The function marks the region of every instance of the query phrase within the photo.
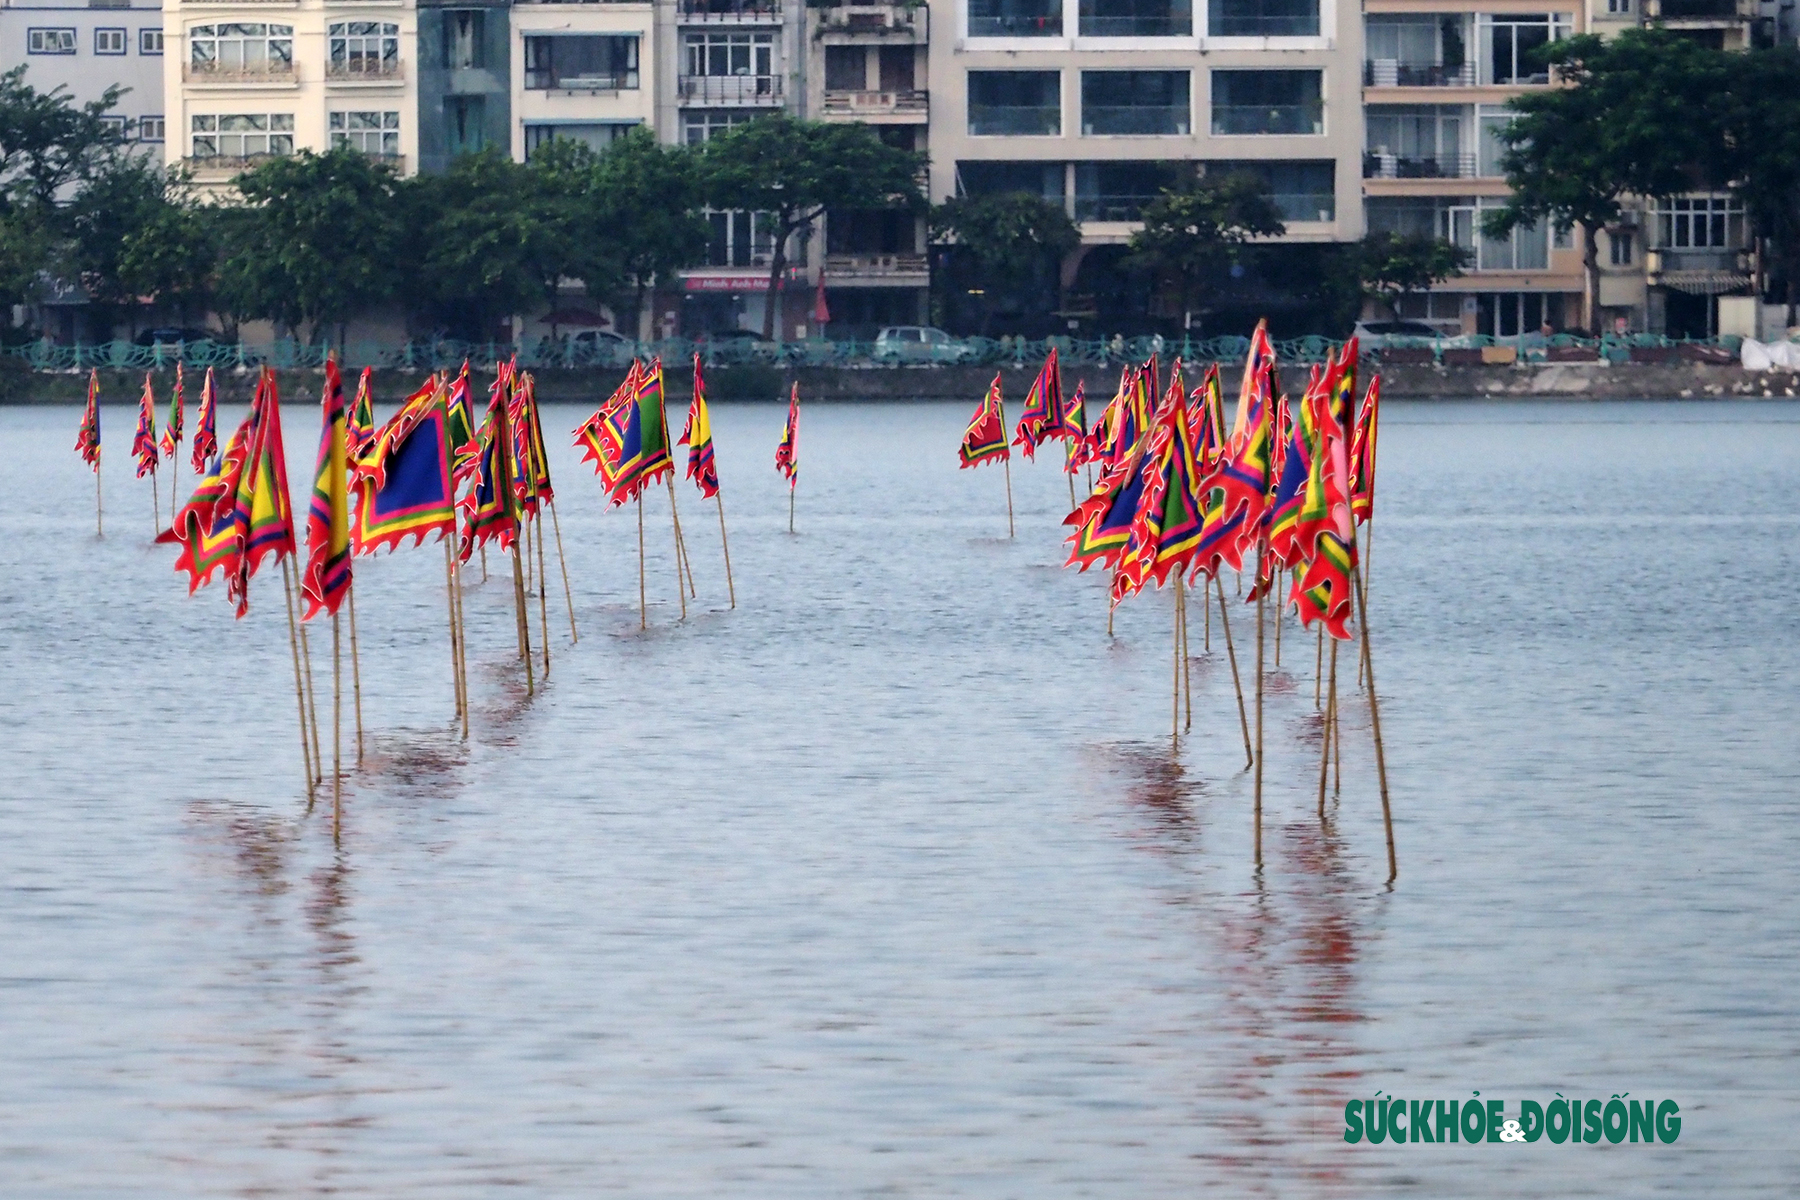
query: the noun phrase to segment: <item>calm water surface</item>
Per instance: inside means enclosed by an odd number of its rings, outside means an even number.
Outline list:
[[[636,525],[553,438],[580,644],[553,605],[550,684],[527,701],[500,558],[468,592],[475,722],[466,746],[453,733],[441,555],[435,546],[358,564],[368,763],[350,779],[342,850],[305,803],[278,575],[257,578],[250,617],[234,623],[219,585],[187,598],[127,460],[130,409],[107,407],[107,538],[93,539],[92,478],[71,453],[77,409],[0,409],[9,460],[0,512],[0,1195],[24,1197],[212,1196],[1069,1197],[1791,1194],[1800,1171],[1795,588],[1800,572],[1800,408],[1766,404],[1390,404],[1370,589],[1402,874],[1388,890],[1365,705],[1348,695],[1342,799],[1318,821],[1311,643],[1288,630],[1269,698],[1266,872],[1252,872],[1250,802],[1228,670],[1194,614],[1195,733],[1170,748],[1168,593],[1129,601],[1108,641],[1102,580],[1060,569],[1067,486],[1051,462],[1013,464],[1019,536],[1008,542],[1001,472],[954,469],[965,406],[808,407],[795,538],[771,460],[781,408],[721,405],[714,411],[739,606],[727,613],[715,511],[680,491],[701,596],[678,622],[666,491],[646,505],[651,630],[638,632]],[[1675,1146],[1345,1146],[1343,1101],[1379,1091],[1408,1098],[1674,1097],[1685,1121]],[[316,410],[285,411],[296,489],[310,479]],[[1233,608],[1246,663],[1254,610]]]

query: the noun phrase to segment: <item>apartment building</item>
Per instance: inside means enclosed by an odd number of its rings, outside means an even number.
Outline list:
[[[265,158],[305,149],[321,152],[340,144],[383,159],[407,174],[418,168],[417,78],[415,9],[410,0],[170,0],[163,9],[163,34],[168,66],[163,75],[167,162],[188,168],[199,185],[222,186],[241,170]]]
[[[160,3],[39,0],[27,4],[9,0],[0,7],[0,60],[7,68],[26,66],[25,83],[41,93],[65,87],[71,100],[81,105],[99,99],[108,87],[117,86],[125,91],[110,119],[129,140],[157,148],[165,139],[163,72],[164,38]]]
[[[1265,179],[1283,215],[1288,243],[1322,243],[1360,238],[1365,224],[1358,167],[1363,139],[1360,58],[1363,14],[1334,0],[1026,0],[960,0],[933,6],[931,198],[1025,190],[1063,203],[1082,229],[1082,251],[1065,269],[1066,325],[1073,330],[1133,302],[1121,293],[1120,257],[1146,203],[1184,172],[1248,171]],[[1155,313],[1159,318],[1182,320],[1186,314]]]

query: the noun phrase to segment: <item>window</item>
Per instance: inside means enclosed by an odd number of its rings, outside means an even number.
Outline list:
[[[1366,147],[1364,170],[1365,178],[1447,178],[1474,174],[1473,156],[1463,153],[1464,108],[1451,106],[1373,106],[1365,109]]]
[[[734,126],[748,121],[754,114],[739,110],[729,111],[688,111],[683,113],[684,142],[689,145],[703,144],[716,134]]]
[[[1630,14],[1632,10],[1632,0],[1607,0],[1607,13],[1612,14]]]
[[[1313,135],[1323,134],[1321,71],[1265,71],[1215,70],[1212,74],[1212,131],[1214,135],[1269,135],[1290,134]]]
[[[1189,36],[1193,29],[1191,0],[1079,0],[1078,33],[1085,37],[1126,37]]]
[[[1473,66],[1467,61],[1468,15],[1385,15],[1367,17],[1365,29],[1366,64],[1364,86],[1472,86],[1476,80]]]
[[[1501,163],[1506,147],[1497,135],[1507,127],[1514,115],[1506,109],[1493,106],[1480,106],[1477,110],[1477,117],[1480,134],[1479,143],[1479,174],[1488,177],[1502,177],[1505,173]]]
[[[1657,245],[1675,249],[1710,249],[1735,250],[1745,246],[1744,209],[1740,202],[1727,197],[1698,196],[1667,199],[1659,202],[1656,214]]]
[[[1319,0],[1213,0],[1209,5],[1208,34],[1213,37],[1314,37],[1320,34]]]
[[[1563,297],[1560,293],[1516,292],[1478,294],[1476,298],[1476,334],[1508,338],[1524,334],[1536,334],[1546,322],[1555,330],[1563,326]]]
[[[1335,161],[1275,161],[1253,160],[1232,162],[1214,162],[1206,165],[1209,177],[1232,173],[1248,174],[1258,178],[1270,195],[1285,222],[1330,222],[1335,220]]]
[[[487,145],[485,99],[483,95],[454,95],[445,98],[445,112],[448,131],[448,149],[451,156],[479,152]]]
[[[773,238],[762,215],[741,210],[724,212],[711,210],[703,214],[709,229],[709,240],[706,265],[712,267],[739,267],[762,266],[768,264],[773,252]]]
[[[1143,206],[1176,183],[1177,166],[1171,163],[1136,161],[1076,163],[1075,219],[1082,221],[1136,221],[1140,219]]]
[[[1633,262],[1633,251],[1634,235],[1630,230],[1617,229],[1609,232],[1608,237],[1610,252],[1610,263],[1614,266],[1630,266]]]
[[[138,124],[138,140],[147,143],[160,143],[165,140],[166,132],[166,123],[163,115],[147,115],[140,118]]]
[[[1510,270],[1542,270],[1547,268],[1549,260],[1549,228],[1542,224],[1516,227],[1508,236],[1497,238],[1483,232],[1482,221],[1490,212],[1504,206],[1505,200],[1497,197],[1482,197],[1472,205],[1465,202],[1449,209],[1448,241],[1475,251],[1474,269],[1481,271]]]
[[[123,28],[95,28],[94,33],[94,54],[99,55],[123,55],[127,53],[127,31]]]
[[[1190,74],[1186,71],[1085,71],[1081,73],[1083,135],[1187,135],[1191,129]]]
[[[528,157],[538,148],[558,138],[582,143],[597,152],[603,152],[615,142],[627,136],[636,125],[626,122],[597,123],[528,124],[524,126],[525,150]]]
[[[636,89],[639,85],[639,40],[637,36],[535,36],[525,38],[525,85],[527,89],[605,91]]]
[[[1542,53],[1549,43],[1567,36],[1570,30],[1569,17],[1565,14],[1480,14],[1477,28],[1483,84],[1548,84],[1550,75]]]
[[[196,115],[192,117],[192,156],[196,159],[217,159],[239,161],[292,153],[294,149],[294,116],[290,113],[261,114]]]
[[[100,129],[110,137],[123,141],[127,132],[127,118],[122,115],[104,115],[97,118]]]
[[[772,101],[781,95],[781,80],[775,74],[773,32],[726,32],[689,33],[684,38],[684,67],[681,89],[682,97],[715,103]]]
[[[973,38],[1055,36],[1062,36],[1063,0],[968,0],[968,35]]]
[[[328,75],[332,77],[382,77],[395,75],[398,70],[399,28],[396,23],[365,21],[332,23],[328,27]]]
[[[959,161],[956,165],[956,194],[960,196],[983,196],[1019,193],[1061,201],[1065,191],[1065,166],[1060,162],[1022,161]]]
[[[825,91],[862,91],[867,89],[866,48],[860,45],[842,46],[825,46]]]
[[[34,28],[28,30],[28,53],[46,55],[72,55],[76,53],[76,31],[72,28]]]
[[[190,73],[197,75],[212,74],[230,76],[261,75],[291,75],[293,71],[293,26],[256,23],[232,23],[194,26],[189,33],[190,55]]]
[[[445,66],[449,69],[484,69],[489,65],[485,35],[485,13],[480,10],[449,10],[444,13],[443,38]]]
[[[162,28],[140,28],[138,42],[140,55],[161,55],[164,51],[164,34]]]
[[[974,136],[997,135],[1055,136],[1061,133],[1060,90],[1060,72],[971,71],[968,76],[968,132]]]
[[[398,157],[400,152],[399,137],[400,120],[398,111],[349,111],[328,113],[328,130],[332,148],[347,147],[368,155],[383,157]]]

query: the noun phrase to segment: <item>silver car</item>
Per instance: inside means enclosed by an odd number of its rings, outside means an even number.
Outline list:
[[[973,356],[973,350],[953,340],[947,332],[933,327],[911,326],[895,326],[882,329],[875,340],[873,356],[877,361],[896,362],[959,363]]]

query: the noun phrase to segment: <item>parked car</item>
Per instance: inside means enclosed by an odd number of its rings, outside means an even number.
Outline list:
[[[133,339],[134,344],[141,346],[152,346],[160,344],[168,346],[174,346],[181,343],[191,343],[220,340],[220,335],[206,329],[189,327],[166,327],[139,331]]]
[[[884,327],[875,338],[873,356],[877,361],[894,362],[915,362],[958,363],[973,357],[974,352],[971,348],[955,342],[947,332],[933,327],[909,326]]]

